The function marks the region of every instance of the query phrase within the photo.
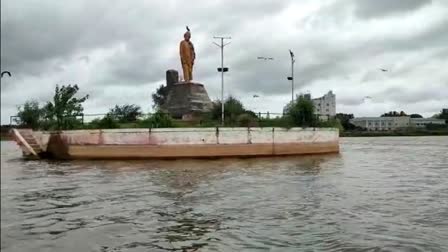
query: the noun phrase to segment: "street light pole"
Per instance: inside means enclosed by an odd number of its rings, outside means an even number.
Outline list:
[[[224,72],[228,72],[228,68],[224,68],[224,47],[231,43],[224,44],[224,39],[231,39],[231,37],[215,36],[213,37],[216,39],[220,39],[221,43],[219,44],[214,42],[214,44],[221,48],[221,66],[222,67],[218,68],[218,72],[221,72],[221,123],[223,127],[224,125]]]
[[[294,66],[295,60],[293,52],[290,50],[289,50],[291,58],[291,77],[287,79],[290,79],[291,81],[291,86],[292,92],[291,94],[292,96],[291,102],[292,101],[291,105],[294,101]]]

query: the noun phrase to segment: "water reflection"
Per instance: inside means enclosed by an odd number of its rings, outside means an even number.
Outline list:
[[[271,178],[285,172],[303,176],[315,176],[319,174],[323,164],[339,157],[336,155],[316,156],[248,159],[194,160],[160,161],[76,161],[70,162],[48,161],[31,161],[35,164],[24,167],[22,176],[26,178],[40,178],[41,186],[25,192],[17,197],[18,211],[26,220],[19,226],[25,235],[46,236],[57,239],[74,230],[86,228],[99,228],[114,225],[129,225],[137,227],[142,233],[151,233],[152,241],[143,243],[136,241],[105,247],[103,251],[135,247],[152,247],[160,249],[193,251],[208,245],[210,240],[216,241],[221,239],[213,234],[221,230],[222,222],[231,221],[233,217],[216,214],[196,209],[201,202],[218,200],[223,196],[218,192],[210,194],[207,189],[227,176],[258,177],[262,180]],[[313,194],[316,185],[310,181],[306,187],[307,191],[302,200],[307,203],[292,211],[286,211],[281,215],[274,214],[272,218],[281,219],[300,216],[306,209],[319,209],[320,199]],[[109,210],[102,214],[78,216],[78,214],[105,203]],[[133,203],[135,207],[124,207],[117,209],[125,203]],[[149,227],[144,223],[149,220],[157,228]],[[150,198],[159,204],[144,204]],[[312,216],[312,210],[308,216]]]

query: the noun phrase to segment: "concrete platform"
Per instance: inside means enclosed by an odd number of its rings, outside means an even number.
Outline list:
[[[273,156],[310,154],[339,153],[339,133],[337,129],[329,128],[293,128],[289,129],[279,128],[167,128],[165,129],[119,129],[97,130],[75,130],[56,132],[47,132],[37,131],[33,132],[33,136],[43,150],[40,156],[57,159],[134,159],[175,158],[207,158]],[[29,148],[21,144],[24,155],[29,154]]]

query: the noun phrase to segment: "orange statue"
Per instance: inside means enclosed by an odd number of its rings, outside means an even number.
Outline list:
[[[184,78],[185,82],[190,82],[193,78],[193,74],[192,76],[194,62],[195,58],[195,52],[194,47],[191,41],[190,42],[191,34],[189,29],[187,25],[187,31],[184,35],[184,40],[181,41],[180,46],[180,55]]]

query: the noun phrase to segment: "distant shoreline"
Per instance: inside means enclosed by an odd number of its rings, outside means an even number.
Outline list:
[[[367,131],[361,132],[354,132],[346,131],[340,133],[340,137],[401,137],[406,136],[410,137],[419,136],[448,136],[448,131],[413,131],[405,132],[407,131],[401,132],[365,132]]]

